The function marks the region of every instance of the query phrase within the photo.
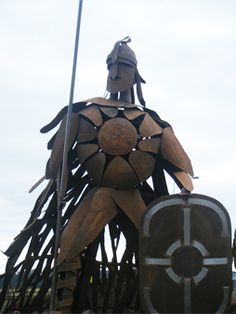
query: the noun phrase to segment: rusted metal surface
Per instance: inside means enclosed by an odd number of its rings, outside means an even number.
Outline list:
[[[90,177],[96,185],[100,186],[102,179],[103,174],[106,160],[105,154],[101,152],[98,152],[97,154],[93,156],[88,160],[87,161],[85,165],[86,169],[87,170]]]
[[[150,152],[158,154],[157,153],[159,152],[161,143],[161,138],[150,138],[152,139],[147,139],[139,141],[138,146],[138,148],[142,151]]]
[[[193,184],[191,179],[189,175],[182,171],[176,171],[172,173],[174,174],[173,175],[183,186],[183,187],[189,191],[192,191],[193,189]]]
[[[62,160],[63,154],[64,141],[65,131],[66,126],[67,114],[66,114],[63,119],[61,123],[61,125],[57,134],[54,140],[54,141],[51,154],[49,161],[47,165],[46,174],[46,178],[54,178],[57,174],[58,168]],[[71,118],[71,133],[69,139],[69,146],[71,146],[74,141],[76,136],[78,132],[78,115],[74,113],[72,113]]]
[[[136,81],[137,63],[136,57],[134,52],[127,44],[126,38],[125,40],[119,41],[115,44],[113,49],[107,58],[107,65],[109,73],[107,83],[107,90],[112,93],[116,93],[120,91],[128,90],[134,85]],[[127,37],[128,41],[131,39]]]
[[[109,71],[107,81],[107,89],[111,94],[115,94],[119,92],[128,91],[136,84],[137,88],[137,96],[141,104],[145,107],[145,102],[142,94],[141,83],[145,83],[142,77],[141,77],[137,68],[137,62],[135,54],[133,50],[129,47],[127,43],[132,39],[128,36],[120,41],[116,42],[113,49],[107,58],[107,67]]]
[[[102,182],[104,186],[110,186],[116,188],[129,189],[135,189],[138,183],[138,180],[132,169],[127,161],[121,157],[117,156],[117,157],[113,158],[105,170]]]
[[[43,128],[41,132],[48,132],[63,121],[47,145],[53,150],[47,166],[46,176],[53,179],[37,200],[29,221],[26,226],[7,251],[9,258],[3,291],[0,298],[1,305],[14,275],[19,270],[19,277],[17,285],[18,300],[12,298],[6,308],[18,303],[24,312],[31,312],[44,302],[52,279],[52,265],[55,230],[59,230],[55,222],[58,215],[57,206],[59,198],[57,192],[58,188],[55,176],[66,164],[67,176],[63,183],[65,190],[59,204],[63,207],[62,234],[58,259],[59,279],[57,289],[57,308],[69,312],[81,313],[89,306],[97,312],[109,312],[111,308],[114,313],[142,312],[138,296],[138,231],[141,219],[146,207],[154,198],[168,193],[165,180],[164,169],[168,172],[179,186],[190,190],[191,180],[186,173],[193,174],[190,161],[169,127],[168,123],[164,121],[154,112],[146,108],[140,85],[144,82],[137,69],[137,64],[134,53],[127,45],[131,39],[127,38],[117,42],[107,62],[109,72],[107,85],[110,92],[110,100],[99,97],[76,103],[69,107],[72,111],[71,134],[69,140],[68,154],[62,162],[64,141],[66,113],[69,112],[68,107],[63,108],[53,120]],[[112,251],[112,262],[108,262],[108,255],[105,247],[104,228],[108,224]],[[118,245],[122,232],[128,243],[118,265]],[[19,262],[20,253],[29,242],[26,258],[23,262]],[[136,92],[140,104],[135,104],[133,84],[137,85]],[[100,247],[102,260],[99,264],[96,259]],[[33,287],[29,297],[26,292],[27,286]],[[149,177],[153,182],[153,187],[149,183]],[[29,273],[35,268],[35,274]],[[39,292],[35,291],[40,284]]]
[[[100,126],[102,123],[103,122],[101,114],[99,110],[96,106],[91,105],[81,111],[80,114],[81,115],[87,118],[96,126]]]
[[[81,144],[77,146],[77,151],[79,158],[80,162],[82,163],[90,157],[95,153],[98,151],[99,147],[97,144]]]
[[[114,189],[112,193],[112,198],[113,196],[114,201],[121,209],[125,211],[126,214],[129,218],[134,224],[137,228],[138,229],[139,229],[141,220],[144,212],[146,210],[146,206],[140,193],[137,189],[129,191],[119,190]]]
[[[176,137],[172,129],[173,128],[168,127],[163,130],[161,149],[161,150],[163,157],[179,168],[192,176],[194,175],[190,159],[189,158],[184,150],[182,146]]]
[[[98,139],[100,147],[104,152],[114,156],[127,154],[132,151],[135,146],[137,142],[137,132],[134,126],[127,120],[123,118],[117,118],[106,121],[103,125],[100,130],[98,135]]]
[[[140,116],[144,115],[146,114],[142,111],[140,111],[136,109],[128,109],[130,110],[125,110],[124,113],[125,117],[130,120],[133,120]]]
[[[78,204],[80,205],[74,210],[73,216],[72,214],[73,219],[70,219],[68,223],[66,228],[64,230],[61,237],[60,252],[57,261],[58,265],[61,265],[64,260],[66,260],[66,258],[71,248],[71,246],[74,242],[76,238],[78,231],[78,227],[82,224],[84,220],[91,202],[98,188],[94,188],[89,192],[87,194],[84,198],[82,203]]]
[[[149,114],[146,113],[143,121],[139,129],[139,132],[142,137],[149,137],[155,135],[161,134],[162,132],[162,128],[151,118]]]
[[[153,171],[155,163],[155,160],[150,154],[136,150],[132,152],[131,152],[129,156],[129,161],[136,174],[141,182],[145,181],[148,177],[150,177]]]
[[[89,122],[82,117],[80,117],[79,121],[78,132],[79,135],[78,139],[78,143],[81,143],[90,141],[97,137],[98,132],[97,131],[96,127],[94,127],[94,125]]]
[[[136,187],[139,181],[143,182],[152,175],[155,163],[155,159],[151,153],[158,155],[161,144],[163,147],[164,155],[168,156],[166,145],[162,143],[162,127],[151,118],[149,114],[137,109],[125,108],[119,111],[119,107],[115,108],[111,107],[103,107],[110,110],[115,109],[112,114],[120,112],[119,115],[124,116],[105,119],[98,130],[88,121],[83,121],[79,127],[79,132],[82,131],[82,138],[86,141],[86,131],[88,131],[86,145],[79,145],[78,150],[79,161],[82,162],[95,153],[91,160],[89,159],[85,166],[90,176],[96,184],[100,184],[107,186],[123,189],[131,189]],[[191,185],[191,179],[181,174],[177,174],[174,178],[188,190]],[[86,111],[87,118],[92,120],[90,113],[88,105],[86,109],[81,111],[84,116]],[[132,123],[137,118],[141,118],[138,123]],[[94,113],[95,104],[91,103],[91,107]],[[93,141],[98,141],[98,150],[96,145]],[[173,160],[178,159],[178,156],[172,158]],[[77,137],[80,138],[80,132]],[[97,106],[101,110],[102,107]],[[127,158],[123,158],[126,154]]]
[[[143,218],[140,235],[140,292],[145,311],[149,313],[224,313],[229,306],[231,290],[231,266],[232,260],[230,247],[231,243],[231,230],[230,221],[227,211],[218,201],[206,196],[195,194],[190,194],[186,196],[176,195],[164,197],[150,204]]]
[[[63,264],[58,265],[58,268],[59,272],[66,272],[71,270],[72,269],[80,269],[81,267],[81,261],[80,257],[76,257],[78,258],[74,258],[72,261],[61,263]],[[61,259],[62,260],[66,259],[65,258]]]
[[[63,257],[65,258],[66,262],[71,261],[82,253],[87,246],[94,240],[105,226],[105,225],[109,223],[113,217],[117,215],[118,210],[112,198],[112,189],[106,188],[100,188],[93,192],[90,198],[86,199],[86,205],[83,201],[81,204],[75,211],[73,215],[65,229],[62,234],[61,244],[60,248],[62,252],[66,251],[67,254],[63,253]],[[81,211],[81,206],[82,208],[82,214]],[[60,257],[60,262],[62,260]]]
[[[116,81],[110,80],[108,77],[107,83],[107,87],[111,93],[115,93],[119,90],[127,90],[127,86],[131,87],[135,81],[135,69],[132,69],[132,68],[122,64],[120,64],[118,70]]]
[[[100,107],[99,109],[106,115],[111,118],[117,117],[116,116],[118,112],[118,109],[117,108],[109,107]]]
[[[58,265],[61,280],[58,285],[58,296],[57,307],[61,309],[75,307],[76,300],[73,296],[75,292],[73,275],[83,288],[79,293],[79,303],[76,312],[85,307],[83,303],[87,299],[89,284],[92,274],[96,275],[95,285],[99,282],[99,270],[93,270],[99,242],[96,242],[105,225],[112,223],[112,229],[113,253],[116,254],[116,240],[117,228],[123,231],[130,245],[134,245],[133,251],[137,252],[136,242],[132,228],[139,228],[140,222],[147,203],[154,199],[155,194],[162,195],[167,192],[166,187],[162,188],[164,180],[163,169],[167,170],[177,182],[188,190],[192,189],[191,180],[185,172],[175,171],[174,166],[183,165],[176,162],[176,158],[185,162],[181,148],[174,158],[168,155],[176,153],[176,147],[168,148],[175,142],[166,129],[166,124],[150,112],[138,109],[136,105],[120,101],[97,98],[88,103],[82,102],[83,109],[79,110],[79,106],[74,106],[70,155],[68,171],[68,182],[66,200],[69,204],[63,217],[63,230]],[[31,256],[37,256],[42,244],[40,229],[45,225],[49,228],[41,233],[45,240],[51,228],[49,221],[54,221],[54,215],[55,205],[57,201],[56,188],[55,183],[38,200],[27,230],[20,235],[8,251],[12,257],[9,261],[13,266],[17,259],[18,247],[23,249],[27,242],[28,237],[32,237],[35,248],[31,245],[29,251]],[[113,287],[118,271],[119,277],[112,305],[119,312],[119,302],[124,302],[125,295],[129,296],[129,303],[133,299],[132,294],[137,297],[137,279],[138,273],[131,275],[132,266],[128,261],[134,259],[127,250],[123,259],[124,265],[111,276],[109,285]],[[61,163],[63,142],[60,138],[64,133],[63,121],[57,133],[50,142],[52,146],[52,152],[48,167],[51,176],[59,169]],[[52,247],[53,241],[53,236],[36,267],[37,274],[51,274],[51,263],[49,251]],[[84,268],[81,258],[85,252],[89,252],[90,244],[93,248],[92,254],[93,267]],[[33,299],[24,297],[28,282],[26,279],[22,292],[18,295],[22,302],[22,308],[27,309],[26,304],[32,304]],[[47,293],[51,279],[47,282],[43,279],[43,286],[35,304],[39,304]],[[48,206],[43,219],[38,221],[34,217],[35,213],[39,214],[44,206]],[[106,294],[99,295],[104,301],[104,308],[109,304],[109,287]],[[31,269],[28,262],[24,262],[22,267],[21,274],[26,273],[30,280],[29,273],[26,269]],[[123,287],[125,280],[129,282],[132,278],[135,289]],[[154,181],[153,190],[149,185],[147,180],[150,176]],[[93,295],[95,300],[98,296],[98,288],[94,288]],[[79,278],[75,276],[81,268],[83,276]],[[106,281],[105,276],[102,281],[102,292]],[[53,194],[53,199],[47,205],[47,201]],[[123,307],[123,312],[127,313],[127,308]],[[39,278],[35,282],[35,291]],[[137,311],[142,311],[138,304]],[[189,170],[189,165],[183,169]],[[169,163],[161,156],[166,157]],[[120,216],[123,211],[125,216]],[[85,265],[90,265],[88,260]]]

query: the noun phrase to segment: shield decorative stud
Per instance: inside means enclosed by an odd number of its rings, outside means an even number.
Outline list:
[[[207,196],[196,194],[181,195],[179,194],[161,198],[151,203],[148,207],[143,218],[140,233],[140,295],[144,310],[148,313],[224,313],[229,305],[231,296],[231,266],[232,262],[231,249],[231,227],[229,215],[223,205],[216,200]]]

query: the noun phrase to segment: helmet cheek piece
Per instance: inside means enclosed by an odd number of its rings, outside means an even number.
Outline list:
[[[145,99],[144,101],[142,90],[141,83],[146,83],[140,75],[139,74],[137,69],[136,76],[136,91],[139,102],[145,107]]]

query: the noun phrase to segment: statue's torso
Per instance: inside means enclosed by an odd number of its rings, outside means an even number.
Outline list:
[[[96,185],[105,186],[121,189],[131,189],[136,188],[139,183],[146,180],[152,174],[155,163],[155,158],[159,151],[161,142],[162,129],[151,117],[148,113],[141,110],[132,104],[130,107],[121,107],[115,106],[115,102],[107,102],[103,104],[92,104],[80,111],[79,116],[78,141],[77,151],[80,162],[83,164],[89,175]]]

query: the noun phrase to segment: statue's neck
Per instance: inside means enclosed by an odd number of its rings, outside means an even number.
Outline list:
[[[110,99],[115,100],[117,100],[125,102],[132,103],[132,99],[131,90],[126,90],[119,93],[111,94],[110,95]]]

